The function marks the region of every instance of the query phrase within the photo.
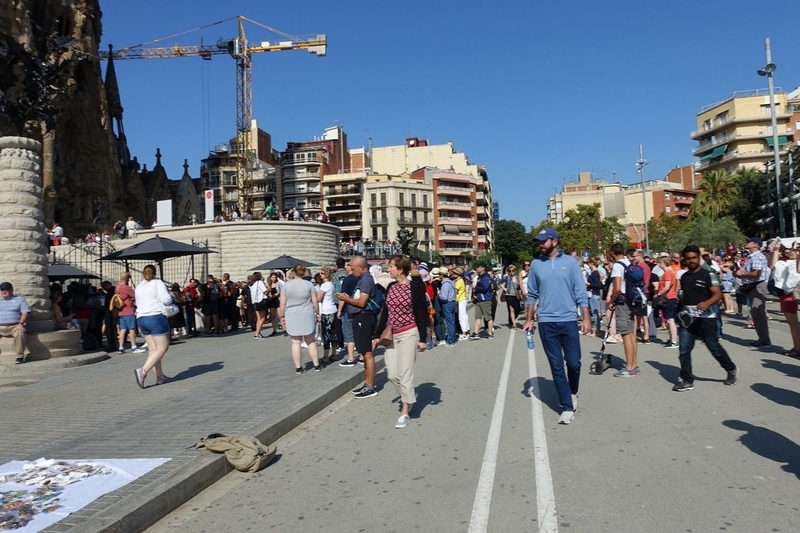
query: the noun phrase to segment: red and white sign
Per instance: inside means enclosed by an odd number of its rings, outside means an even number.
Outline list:
[[[212,199],[213,195],[213,192],[211,191],[206,191],[206,198],[208,199]]]

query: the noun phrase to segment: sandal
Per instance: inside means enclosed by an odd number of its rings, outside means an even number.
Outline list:
[[[743,325],[743,329],[755,329],[755,326],[752,324],[748,324],[744,326]]]
[[[792,349],[787,351],[782,352],[782,355],[796,358],[800,357],[800,353],[795,350],[796,349]]]

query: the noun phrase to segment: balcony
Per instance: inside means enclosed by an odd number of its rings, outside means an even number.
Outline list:
[[[707,159],[698,163],[697,169],[702,169],[710,167],[716,167],[722,163],[727,161],[741,159],[770,159],[773,155],[773,149],[765,149],[751,152],[729,152],[724,154],[721,158]],[[782,145],[779,150],[779,155],[783,156],[788,153],[788,145]]]
[[[483,206],[487,205],[487,201],[484,192],[477,192],[476,195],[476,202],[478,206]]]
[[[444,233],[440,232],[438,235],[438,240],[448,242],[473,242],[473,236],[470,234],[456,234]]]
[[[285,197],[303,195],[316,196],[320,196],[320,191],[317,187],[317,189],[284,189],[283,194]]]
[[[472,188],[468,187],[460,187],[445,185],[439,185],[437,189],[439,191],[444,191],[448,194],[455,194],[463,196],[471,196]]]
[[[470,218],[458,217],[445,216],[439,216],[439,224],[466,224],[471,225],[474,219]]]
[[[361,228],[361,220],[352,220],[350,221],[334,222],[334,225],[344,230],[355,229]]]
[[[328,188],[326,193],[326,197],[329,198],[348,196],[361,196],[362,193],[359,187],[353,187],[351,188]]]
[[[744,135],[731,135],[721,136],[712,141],[707,141],[701,142],[699,146],[694,149],[692,153],[694,156],[698,156],[702,153],[710,150],[723,144],[727,144],[733,142],[743,141],[757,139],[761,139],[765,141],[773,138],[773,133],[763,133]],[[789,136],[794,135],[793,128],[788,127],[784,128],[779,128],[779,136]]]
[[[771,114],[768,107],[765,112],[761,114],[743,115],[736,116],[728,115],[719,119],[713,120],[710,124],[692,132],[691,139],[697,139],[715,131],[730,124],[752,122],[767,122],[771,120]],[[787,119],[792,116],[792,111],[788,110],[783,110],[778,108],[776,111],[776,119]]]
[[[293,156],[297,156],[302,154],[284,154],[281,160],[281,165],[285,167],[311,164],[314,165],[319,165],[320,163],[318,156],[314,155],[306,155],[306,157],[291,157]]]
[[[293,174],[295,173],[283,174],[283,181],[300,181],[313,180],[318,181],[320,180],[320,176],[319,172],[308,172],[310,173]]]
[[[446,206],[448,211],[453,210],[465,210],[471,212],[472,208],[472,204],[468,203],[453,201],[440,201],[438,203],[440,208],[441,208]]]
[[[399,224],[414,225],[427,226],[432,227],[432,221],[428,220],[422,220],[413,218],[401,217],[397,219]]]
[[[361,212],[361,204],[349,204],[345,205],[327,206],[326,209],[329,213],[350,212],[354,211]]]
[[[371,220],[371,224],[374,225],[387,225],[390,219],[386,218],[374,218],[372,219]]]
[[[460,254],[464,252],[472,253],[474,248],[470,247],[461,248],[455,247],[438,247],[437,250],[440,253],[444,255]]]

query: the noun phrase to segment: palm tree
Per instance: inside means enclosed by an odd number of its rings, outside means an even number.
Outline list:
[[[719,218],[721,213],[726,213],[737,198],[739,193],[738,180],[725,170],[715,170],[703,174],[702,181],[698,184],[697,189],[700,192],[693,203],[692,210],[693,214],[710,216],[713,219]]]

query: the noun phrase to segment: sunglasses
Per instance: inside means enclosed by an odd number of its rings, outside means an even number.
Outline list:
[[[523,267],[524,266],[530,266],[530,263],[524,263]]]

